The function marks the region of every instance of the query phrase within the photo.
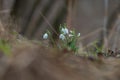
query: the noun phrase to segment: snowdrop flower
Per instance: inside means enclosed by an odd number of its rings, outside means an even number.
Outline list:
[[[80,37],[80,33],[79,32],[77,36]]]
[[[66,37],[62,34],[60,34],[59,38],[62,40],[66,39],[64,38]]]
[[[70,33],[73,33],[72,29],[71,31],[70,29]]]
[[[43,39],[47,39],[48,38],[48,34],[46,32],[43,36]]]
[[[68,34],[69,32],[67,28],[63,28],[60,30],[64,33],[62,34]]]
[[[70,34],[67,36],[71,37],[75,35]]]
[[[64,32],[65,30],[66,29],[62,28],[61,31]]]
[[[67,28],[65,28],[65,33],[68,34],[69,32]]]

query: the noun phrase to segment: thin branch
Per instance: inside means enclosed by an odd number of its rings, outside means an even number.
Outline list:
[[[103,30],[104,42],[104,48],[108,48],[108,43],[107,32],[107,28],[108,16],[108,0],[104,0],[105,5],[104,3],[105,7],[104,12],[104,23]]]
[[[42,13],[42,11],[40,14],[49,26],[55,33],[55,34],[59,35],[58,34],[55,30],[54,28],[49,22],[46,18]]]

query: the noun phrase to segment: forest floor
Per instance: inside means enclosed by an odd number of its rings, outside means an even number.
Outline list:
[[[107,54],[110,54],[107,57],[102,54],[104,53],[98,53],[98,57],[85,56],[75,55],[74,52],[63,50],[59,50],[56,48],[52,47],[48,47],[44,45],[42,45],[39,41],[33,40],[29,40],[19,35],[15,36],[9,34],[9,30],[7,33],[1,26],[0,31],[0,75],[0,80],[119,80],[120,78],[120,64],[119,51],[116,51],[108,50]]]

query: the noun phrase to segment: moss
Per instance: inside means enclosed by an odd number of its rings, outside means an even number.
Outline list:
[[[0,39],[0,49],[5,55],[9,56],[11,52],[11,47],[9,43],[8,42],[8,41]]]

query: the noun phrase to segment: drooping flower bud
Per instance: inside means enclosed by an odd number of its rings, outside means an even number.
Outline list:
[[[46,32],[43,36],[43,39],[47,39],[48,38],[48,34]]]

